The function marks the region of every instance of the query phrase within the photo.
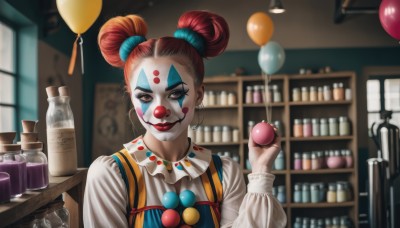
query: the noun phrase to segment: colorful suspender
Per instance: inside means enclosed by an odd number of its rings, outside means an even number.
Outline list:
[[[129,202],[127,210],[128,220],[131,227],[140,228],[144,227],[144,213],[137,213],[140,211],[146,206],[146,189],[143,177],[137,164],[126,149],[122,149],[122,150],[113,154],[112,156],[119,168],[123,179],[127,188]],[[218,228],[221,217],[220,208],[220,204],[222,201],[223,194],[222,181],[222,162],[219,156],[213,155],[209,167],[206,172],[201,175],[204,189],[211,206],[210,208],[214,223]]]

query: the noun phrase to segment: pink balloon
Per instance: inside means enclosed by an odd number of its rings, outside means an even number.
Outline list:
[[[400,40],[400,0],[383,0],[380,5],[379,12],[379,16],[382,26],[387,33],[391,36],[397,40]]]

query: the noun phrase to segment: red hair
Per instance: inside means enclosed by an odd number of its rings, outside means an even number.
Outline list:
[[[109,64],[116,67],[124,68],[125,83],[129,86],[129,77],[132,73],[133,67],[140,62],[141,58],[150,57],[173,56],[182,56],[186,58],[184,65],[189,65],[190,70],[194,73],[196,85],[202,84],[204,76],[204,64],[202,58],[213,57],[222,53],[226,48],[229,38],[229,29],[225,20],[220,16],[210,12],[204,11],[190,11],[183,14],[178,21],[178,28],[186,28],[195,32],[201,36],[205,43],[205,49],[202,57],[199,53],[191,44],[184,40],[172,37],[164,37],[157,39],[151,39],[137,45],[132,51],[125,62],[122,61],[119,54],[119,50],[123,42],[128,38],[132,36],[147,36],[147,26],[143,18],[133,15],[115,17],[107,21],[100,30],[98,37],[98,42],[102,55]]]

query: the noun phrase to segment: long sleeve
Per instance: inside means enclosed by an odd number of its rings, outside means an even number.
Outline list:
[[[231,227],[278,228],[286,226],[286,215],[282,207],[275,197],[272,194],[272,187],[275,176],[268,173],[257,173],[248,175],[249,181],[247,188],[248,191],[246,195],[246,187],[244,181],[243,175],[237,163],[228,158],[222,158],[223,164],[223,183],[224,193],[221,211],[221,227],[226,228]]]
[[[85,193],[84,198],[83,212],[84,226],[88,228],[105,227],[128,227],[128,223],[126,215],[126,209],[127,195],[126,188],[118,167],[111,157],[101,156],[92,163],[88,171]]]

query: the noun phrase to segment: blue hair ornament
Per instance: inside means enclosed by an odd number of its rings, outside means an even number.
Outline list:
[[[198,52],[201,56],[203,56],[205,48],[205,45],[204,38],[201,36],[196,32],[187,28],[180,28],[182,29],[177,29],[174,34],[174,37],[179,39],[183,39],[184,40],[193,46]]]
[[[122,43],[122,44],[119,50],[119,53],[121,60],[125,62],[127,59],[129,55],[136,46],[145,41],[146,41],[146,38],[143,36],[132,36],[128,38]]]

